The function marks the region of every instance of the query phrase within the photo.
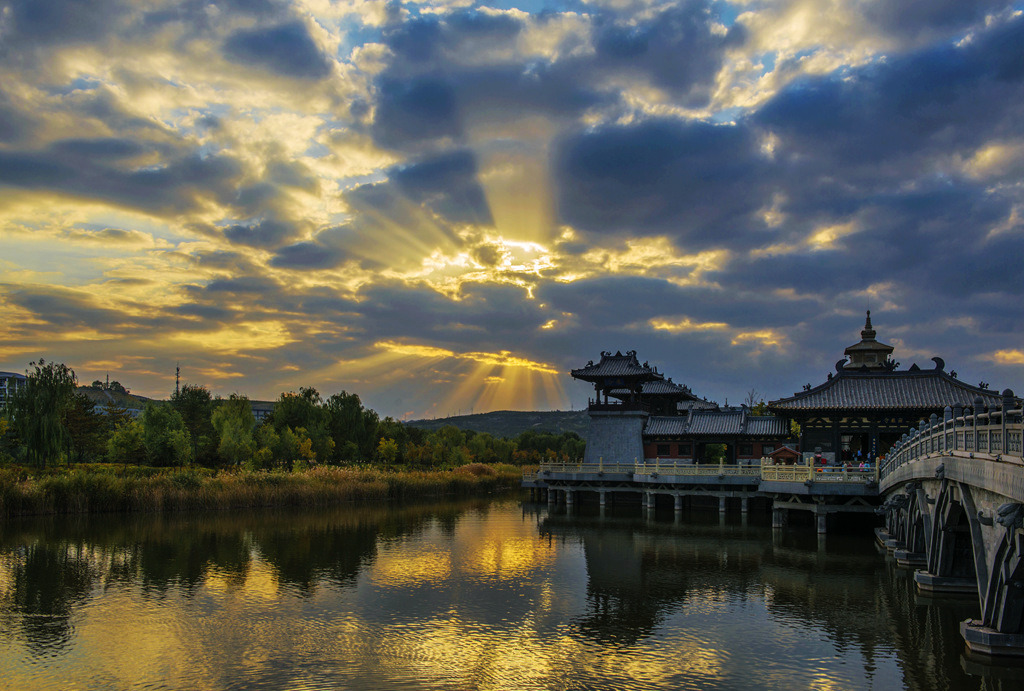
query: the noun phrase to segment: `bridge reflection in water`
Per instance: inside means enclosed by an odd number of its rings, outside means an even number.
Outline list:
[[[774,528],[785,528],[788,510],[811,511],[817,518],[818,533],[826,533],[829,514],[875,512],[884,516],[885,526],[875,533],[901,567],[918,569],[913,578],[917,588],[929,595],[976,595],[981,617],[963,620],[958,627],[975,657],[1024,657],[1024,457],[1022,453],[1024,414],[1011,390],[1005,390],[1001,408],[988,410],[979,397],[974,409],[947,408],[941,421],[936,414],[905,434],[875,469],[819,468],[805,465],[715,466],[650,463],[544,464],[537,473],[524,476],[523,485],[551,505],[562,503],[571,508],[581,493],[596,493],[601,508],[621,494],[639,494],[646,509],[656,508],[660,497],[670,497],[674,510],[681,511],[693,498],[717,499],[722,514],[736,498],[745,514],[751,501],[761,501],[772,509]]]

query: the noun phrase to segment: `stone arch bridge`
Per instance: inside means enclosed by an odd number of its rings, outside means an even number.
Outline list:
[[[914,578],[920,591],[976,594],[982,617],[961,622],[961,632],[972,652],[994,656],[1024,656],[1024,463],[1022,437],[1024,414],[1011,390],[1005,390],[1001,408],[989,410],[976,398],[974,410],[947,407],[941,420],[936,414],[909,432],[891,449],[879,472],[879,495],[884,501],[877,510],[885,518],[885,527],[875,530],[878,537],[901,565],[917,568]]]

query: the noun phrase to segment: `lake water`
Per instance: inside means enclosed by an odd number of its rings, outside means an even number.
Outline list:
[[[602,517],[585,507],[574,515],[509,499],[406,507],[343,507],[327,511],[53,518],[0,523],[0,687],[16,689],[640,689],[659,688],[728,689],[1017,689],[1024,670],[978,663],[966,657],[956,624],[978,612],[974,599],[930,601],[915,594],[912,579],[876,549],[868,528],[818,538],[809,524],[772,532],[769,516],[695,511],[646,517],[640,508],[623,507]]]

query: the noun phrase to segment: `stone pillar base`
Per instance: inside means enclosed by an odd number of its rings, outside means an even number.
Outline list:
[[[958,577],[945,577],[937,576],[921,569],[914,574],[914,580],[919,591],[931,594],[978,594],[977,582],[973,579]]]
[[[900,540],[890,539],[885,542],[884,545],[889,552],[892,553],[899,549],[905,549],[905,545]]]
[[[893,554],[898,566],[905,568],[918,568],[927,566],[927,556],[923,553],[911,552],[905,549],[895,549]]]
[[[978,620],[968,619],[960,623],[960,632],[972,653],[995,657],[1003,657],[1024,658],[1024,634],[1005,634],[985,626]]]
[[[876,540],[880,546],[884,547],[887,541],[891,539],[887,531],[883,528],[875,528],[874,532]]]

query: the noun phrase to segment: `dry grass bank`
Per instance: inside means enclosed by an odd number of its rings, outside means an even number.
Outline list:
[[[304,471],[217,472],[198,468],[155,470],[96,465],[37,476],[11,470],[0,471],[0,517],[44,514],[185,511],[268,506],[324,506],[350,501],[373,500],[377,501],[445,497],[464,497],[508,490],[519,486],[522,469],[512,466],[472,464],[452,470],[442,471],[394,470],[362,467],[320,467]]]

